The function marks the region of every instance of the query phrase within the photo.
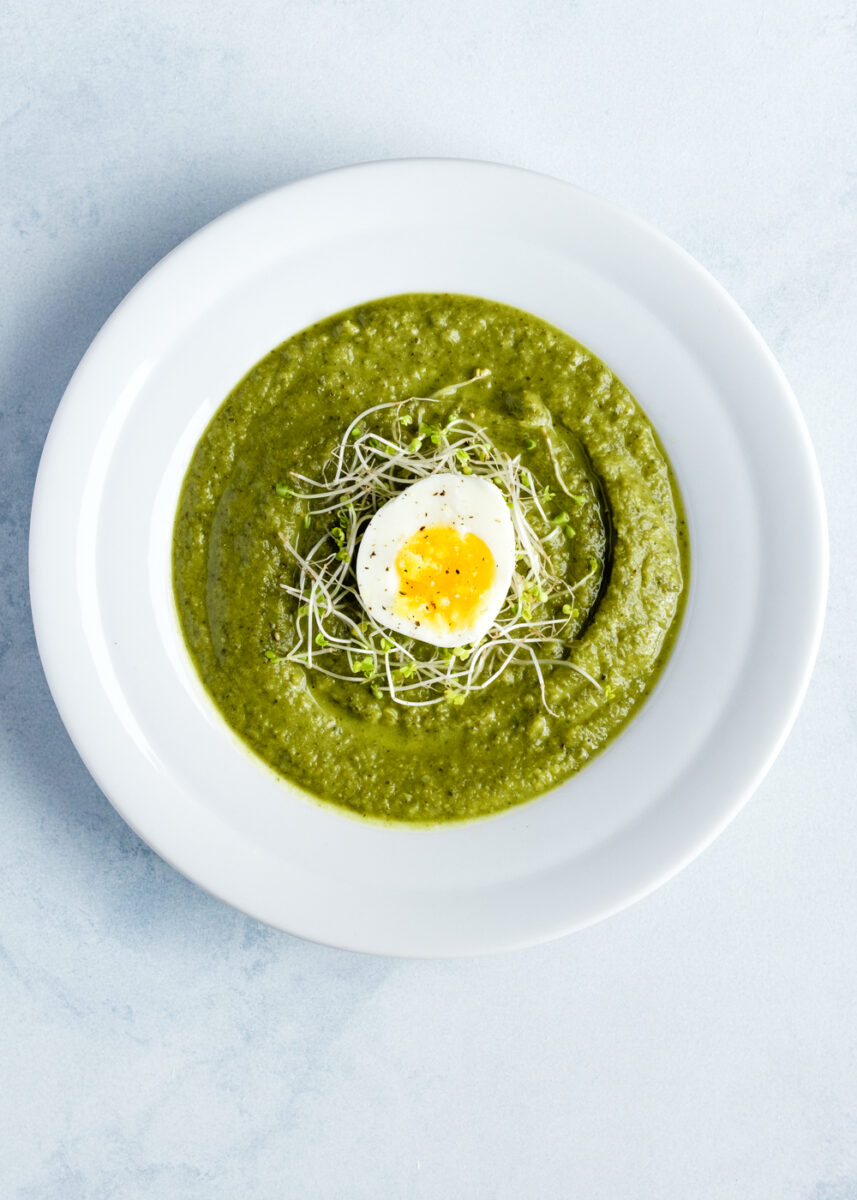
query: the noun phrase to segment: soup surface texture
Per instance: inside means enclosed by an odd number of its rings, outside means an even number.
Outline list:
[[[290,338],[255,365],[221,405],[195,449],[181,492],[174,530],[173,575],[177,608],[187,647],[205,686],[227,723],[265,763],[304,791],[364,816],[411,822],[437,822],[486,815],[533,798],[571,776],[622,730],[656,683],[680,624],[688,577],[688,542],[678,487],[657,434],[637,402],[608,367],[574,339],[537,317],[493,301],[453,294],[412,294],[372,301],[325,319]],[[516,524],[514,583],[498,620],[476,645],[438,647],[379,627],[361,604],[355,569],[362,531],[380,505],[437,468],[496,484]],[[410,574],[407,587],[419,598],[414,578],[437,590],[460,545],[485,552],[491,540],[429,520],[429,530],[401,530]],[[476,575],[476,591],[444,602],[470,612],[480,602]],[[497,575],[489,560],[484,585]]]

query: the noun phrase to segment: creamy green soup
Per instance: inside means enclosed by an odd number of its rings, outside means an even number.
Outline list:
[[[656,432],[633,397],[605,364],[566,334],[532,315],[491,301],[460,295],[416,294],[377,300],[328,318],[287,340],[258,363],[224,401],[197,445],[182,490],[174,529],[173,562],[175,597],[187,647],[205,686],[230,727],[274,770],[307,792],[362,815],[411,822],[435,822],[486,815],[530,799],[574,774],[624,727],[653,687],[671,648],[680,621],[688,576],[688,536],[676,482]],[[425,449],[461,416],[530,474],[550,528],[563,533],[547,540],[553,571],[577,582],[573,601],[546,613],[560,633],[541,653],[542,668],[516,660],[487,688],[419,708],[398,703],[370,677],[336,678],[289,658],[300,628],[300,601],[288,592],[296,568],[285,546],[300,548],[338,534],[329,515],[315,516],[292,482],[295,472],[309,479],[323,478],[350,422],[365,410],[387,402],[431,396],[467,379],[468,385],[432,403],[430,417],[415,401],[413,430],[426,428]],[[393,410],[380,410],[373,418],[380,439],[390,435]]]

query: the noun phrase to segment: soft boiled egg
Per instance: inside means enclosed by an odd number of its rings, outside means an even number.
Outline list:
[[[358,587],[364,607],[377,622],[394,631],[440,647],[454,647],[476,642],[485,635],[500,611],[511,582],[515,559],[515,537],[510,512],[503,495],[493,483],[479,477],[440,473],[414,483],[382,506],[373,516],[362,537],[356,567]]]

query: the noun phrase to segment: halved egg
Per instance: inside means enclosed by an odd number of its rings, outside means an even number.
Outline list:
[[[441,647],[454,647],[475,642],[484,636],[500,612],[511,582],[515,559],[515,537],[510,512],[502,493],[493,483],[479,477],[440,473],[410,485],[376,512],[363,534],[356,565],[358,589],[366,610],[379,623],[401,634]]]

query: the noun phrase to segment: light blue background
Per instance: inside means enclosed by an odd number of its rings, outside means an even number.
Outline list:
[[[5,0],[1,32],[0,295],[2,768],[0,798],[0,1196],[50,1200],[129,1198],[536,1198],[548,1200],[855,1200],[857,1193],[857,656],[854,631],[857,276],[857,29],[854,4],[804,0],[510,2],[352,3],[344,0],[208,3]],[[785,750],[753,803],[708,852],[663,890],[609,922],[551,946],[503,957],[450,963],[389,961],[327,950],[269,930],[206,896],[160,861],[124,825],[89,778],[64,733],[42,678],[31,631],[25,569],[28,510],[39,451],[66,381],[95,332],[131,285],[179,240],[230,206],[278,183],[350,161],[407,155],[454,155],[507,161],[562,176],[632,209],[681,242],[736,296],[778,355],[802,403],[818,451],[831,512],[832,591],[825,641],[807,701]],[[722,580],[725,617],[739,580]]]

